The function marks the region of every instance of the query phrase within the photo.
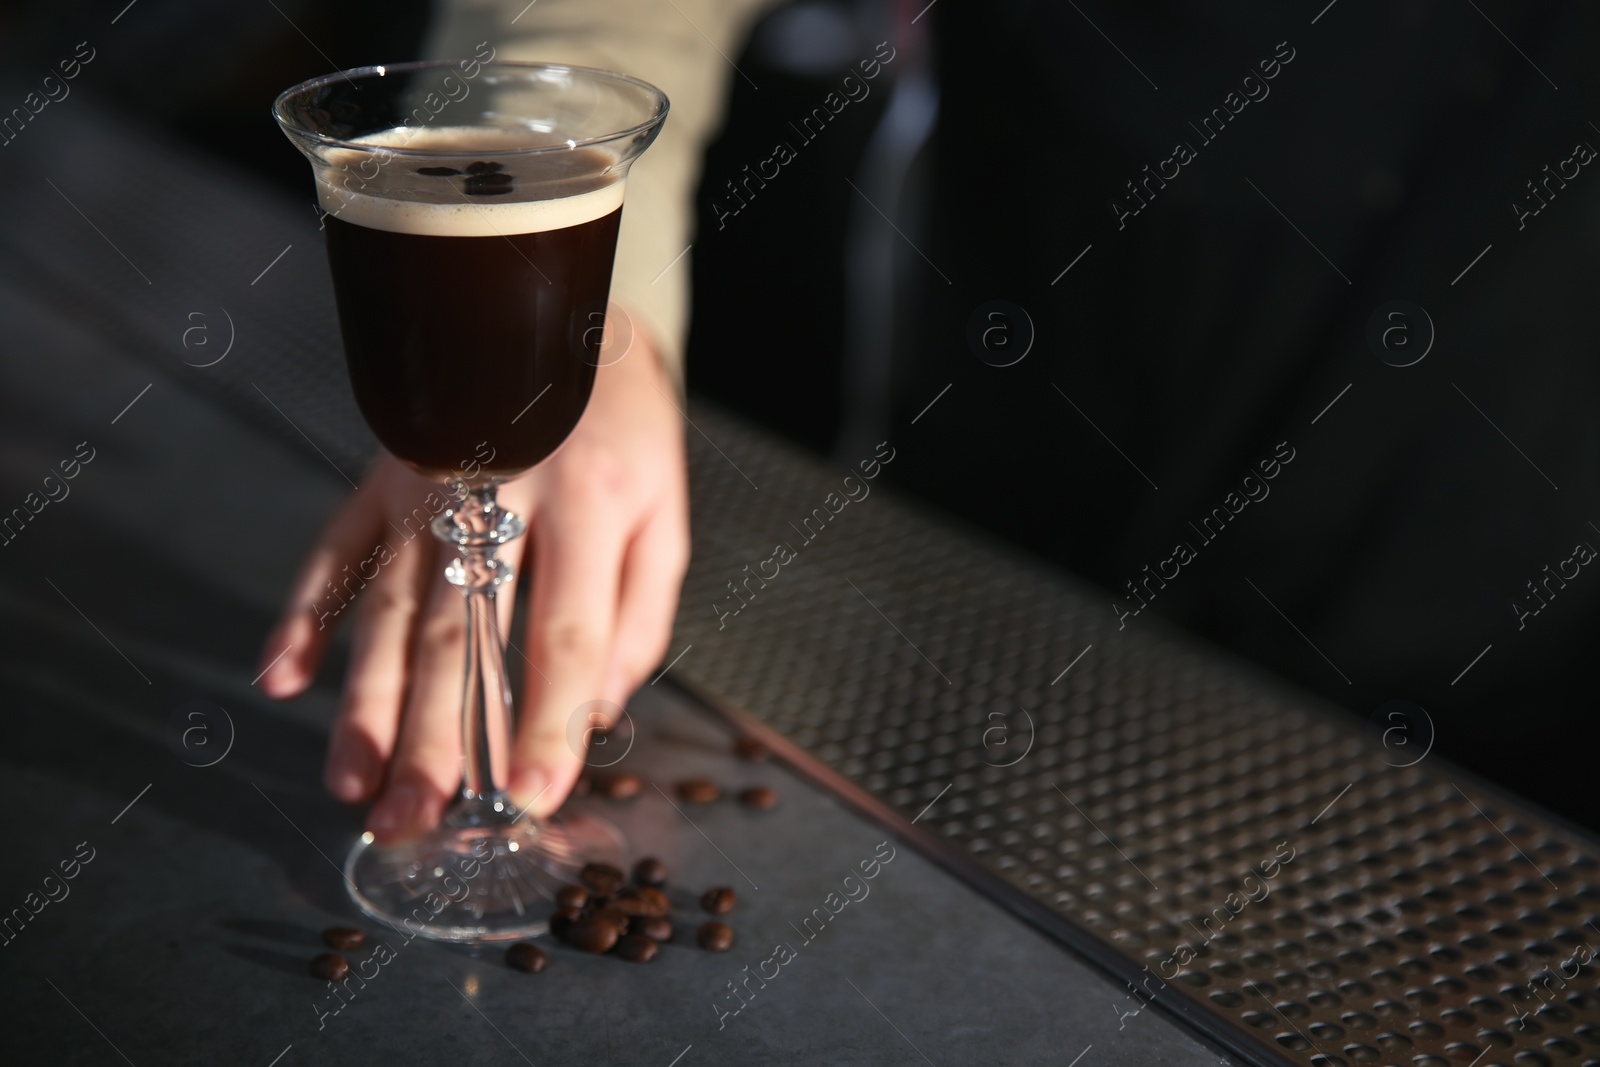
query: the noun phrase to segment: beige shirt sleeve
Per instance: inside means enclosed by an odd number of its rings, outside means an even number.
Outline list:
[[[639,77],[665,91],[671,110],[660,136],[631,169],[611,294],[655,341],[671,374],[682,388],[684,347],[688,322],[693,203],[704,145],[719,128],[731,78],[737,76],[732,64],[757,16],[775,0],[532,0],[439,0],[424,48],[426,57],[455,59],[473,56],[481,41],[490,43],[496,59],[547,61],[604,68]]]

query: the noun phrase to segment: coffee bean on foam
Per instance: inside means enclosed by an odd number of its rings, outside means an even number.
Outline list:
[[[469,176],[464,183],[464,193],[469,196],[492,196],[509,194],[513,188],[513,177],[507,174],[489,173]]]
[[[626,182],[618,180],[615,151],[596,147],[572,149],[545,156],[524,155],[515,160],[517,196],[463,199],[462,182],[444,174],[427,183],[417,183],[413,167],[382,167],[371,177],[363,165],[375,147],[411,152],[425,151],[433,156],[431,167],[466,173],[467,180],[488,178],[505,183],[504,164],[478,158],[478,153],[515,152],[547,143],[537,134],[524,129],[469,127],[401,127],[353,137],[356,147],[328,151],[329,167],[318,176],[319,206],[345,223],[398,233],[459,237],[476,236],[497,237],[563,229],[603,217],[621,206]]]

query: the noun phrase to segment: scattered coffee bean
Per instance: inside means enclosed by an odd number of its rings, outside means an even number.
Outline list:
[[[610,910],[618,911],[630,917],[650,914],[650,908],[638,897],[630,894],[628,890],[624,891],[610,903]]]
[[[595,895],[608,897],[613,895],[625,884],[625,875],[615,867],[599,863],[588,863],[579,872],[579,880]]]
[[[620,934],[626,932],[632,916],[613,905],[591,911],[589,920],[606,923],[613,926]]]
[[[553,936],[564,940],[573,923],[582,917],[582,912],[579,908],[563,907],[557,909],[548,920],[549,929]]]
[[[648,937],[659,942],[666,942],[672,939],[674,929],[671,920],[664,916],[637,916],[630,922],[630,932]]]
[[[503,170],[503,166],[501,163],[492,161],[479,161],[469,164],[466,168],[466,173],[474,175],[485,174],[489,174]]]
[[[715,887],[708,890],[701,896],[700,901],[702,908],[709,913],[715,915],[724,915],[731,911],[736,901],[736,892],[730,887]]]
[[[708,779],[702,778],[694,778],[681,781],[675,787],[681,799],[691,804],[703,804],[710,803],[720,798],[721,790],[717,785]]]
[[[544,970],[548,961],[546,954],[539,948],[531,943],[519,942],[511,946],[506,952],[506,962],[514,969],[528,973],[538,973]]]
[[[557,891],[555,898],[558,907],[565,908],[581,909],[589,902],[589,892],[585,887],[578,885],[570,885],[563,887]]]
[[[618,906],[622,906],[624,901],[630,902],[627,908],[630,914],[665,916],[671,912],[670,902],[665,893],[655,887],[645,886],[635,886],[624,889],[615,902]]]
[[[346,927],[329,927],[322,932],[322,939],[328,947],[339,950],[352,950],[360,948],[366,940],[364,931],[356,928]]]
[[[565,939],[567,943],[580,950],[598,954],[602,954],[610,950],[616,943],[620,935],[619,928],[611,923],[592,918],[575,920],[567,931]]]
[[[464,194],[471,196],[489,196],[506,194],[512,191],[513,176],[505,174],[488,173],[469,176],[464,183]]]
[[[639,776],[628,772],[606,773],[597,772],[594,777],[594,787],[599,794],[611,800],[628,800],[638,795],[642,789],[642,781]]]
[[[310,961],[309,972],[313,977],[329,981],[338,981],[345,977],[350,968],[348,962],[343,956],[336,953],[324,953],[316,956]]]
[[[701,924],[697,932],[697,942],[701,948],[710,951],[720,952],[728,950],[731,946],[733,941],[733,931],[727,924],[712,920]]]
[[[576,780],[570,795],[576,797],[580,798],[589,796],[592,790],[593,785],[591,777],[587,774],[582,774]]]
[[[460,174],[462,172],[450,167],[423,167],[417,169],[417,173],[427,176],[452,176]]]
[[[733,747],[734,754],[740,759],[750,762],[764,762],[770,757],[770,750],[761,742],[752,737],[740,736],[735,739]]]
[[[667,870],[665,864],[659,859],[652,857],[648,857],[638,860],[633,869],[633,878],[636,883],[643,886],[659,887],[665,884],[667,880]]]
[[[766,786],[754,786],[741,791],[738,798],[741,804],[750,809],[762,811],[770,811],[776,808],[778,804],[778,793],[773,789]]]
[[[641,963],[653,960],[659,950],[658,942],[650,937],[638,934],[630,934],[620,938],[616,946],[616,954],[627,961]]]

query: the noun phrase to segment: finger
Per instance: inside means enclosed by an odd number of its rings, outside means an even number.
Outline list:
[[[516,802],[540,816],[557,808],[581,770],[582,756],[568,744],[568,720],[581,705],[601,697],[613,633],[627,525],[621,494],[592,472],[586,471],[587,484],[563,489],[560,508],[543,508],[535,518],[536,545],[528,644],[532,672],[528,675],[523,714],[513,748],[510,792]]]
[[[665,658],[689,553],[689,539],[685,509],[675,501],[658,508],[635,535],[628,549],[621,580],[616,630],[605,680],[604,698],[621,706]]]
[[[410,633],[427,598],[437,555],[433,539],[425,534],[406,540],[394,536],[383,541],[378,576],[362,590],[351,657],[341,704],[332,728],[323,779],[331,795],[345,803],[355,803],[370,799],[382,782],[384,769],[394,750],[407,683]]]
[[[427,580],[427,600],[415,624],[409,651],[408,686],[396,745],[383,789],[368,818],[368,827],[382,844],[403,840],[433,827],[460,784],[461,734],[461,691],[465,653],[465,611],[462,594],[436,570]]]
[[[340,587],[347,566],[354,567],[371,554],[377,540],[381,516],[371,488],[359,489],[347,499],[328,523],[294,581],[281,616],[264,643],[258,667],[263,692],[280,700],[297,695],[310,684],[331,637],[335,622],[347,605],[346,589]]]

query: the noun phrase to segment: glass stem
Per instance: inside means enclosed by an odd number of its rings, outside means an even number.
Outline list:
[[[493,817],[491,810],[509,817],[513,809],[504,793],[510,753],[512,722],[512,699],[505,666],[505,640],[500,629],[496,600],[497,589],[514,578],[514,568],[497,558],[497,548],[523,533],[524,521],[499,506],[494,483],[472,486],[456,483],[456,506],[440,515],[432,524],[435,536],[456,546],[459,556],[446,567],[445,577],[462,591],[466,610],[466,652],[462,704],[463,771],[460,806],[471,821]]]

